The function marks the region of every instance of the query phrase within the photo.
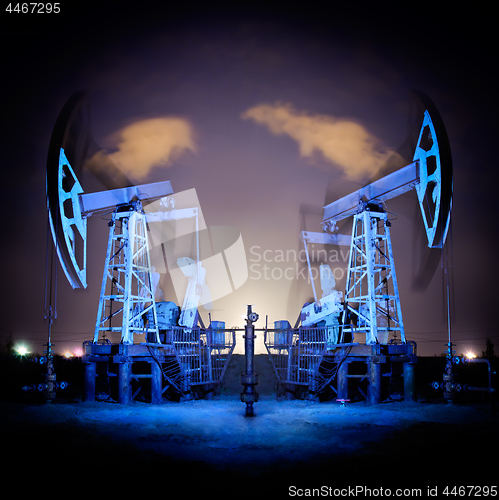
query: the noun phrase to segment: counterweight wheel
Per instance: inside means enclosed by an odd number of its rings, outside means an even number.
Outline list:
[[[426,108],[413,160],[419,162],[419,177],[420,181],[416,188],[419,203],[428,241],[428,248],[442,248],[449,228],[452,204],[453,178],[452,162],[448,137],[442,120],[435,106],[428,97],[422,94],[417,95]]]

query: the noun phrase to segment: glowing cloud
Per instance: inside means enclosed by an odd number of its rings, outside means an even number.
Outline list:
[[[101,150],[90,160],[99,164],[106,165],[103,155],[117,166],[126,174],[137,179],[143,178],[155,167],[169,165],[182,154],[189,150],[195,152],[195,146],[192,128],[187,120],[181,118],[165,117],[137,121],[125,127],[116,134],[110,140],[116,144],[116,151],[106,155]]]
[[[364,175],[373,173],[379,168],[399,155],[393,151],[380,148],[380,141],[361,125],[351,120],[339,119],[325,115],[311,115],[304,112],[298,112],[289,104],[278,104],[272,105],[262,104],[247,110],[241,115],[243,119],[251,119],[260,124],[266,125],[274,135],[287,135],[297,141],[301,156],[310,157],[317,153],[322,154],[324,158],[341,168],[347,176],[358,179]]]

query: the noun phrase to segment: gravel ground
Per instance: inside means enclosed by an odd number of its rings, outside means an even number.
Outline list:
[[[85,403],[75,402],[42,405],[0,402],[4,453],[9,457],[8,466],[3,468],[6,478],[18,474],[38,480],[49,474],[58,484],[57,478],[73,478],[93,484],[96,478],[106,477],[109,487],[150,480],[179,485],[190,493],[219,491],[218,498],[229,498],[235,491],[238,498],[254,498],[260,490],[281,498],[287,498],[291,484],[303,489],[325,486],[336,488],[349,485],[371,484],[378,487],[426,487],[441,483],[490,485],[497,481],[498,418],[484,407],[430,403],[412,403],[394,402],[373,406],[358,402],[342,408],[337,404],[294,400],[278,402],[272,397],[264,398],[255,405],[256,417],[244,417],[244,406],[234,395],[209,401],[201,400],[155,405],[135,402],[130,407],[108,402]]]

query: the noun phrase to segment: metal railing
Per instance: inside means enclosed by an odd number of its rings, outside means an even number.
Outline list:
[[[326,347],[328,332],[328,328],[301,328],[283,330],[269,329],[265,330],[264,341],[279,382],[286,384],[304,385],[313,388],[317,383],[319,376],[319,370]]]
[[[174,348],[176,358],[186,386],[210,384],[219,384],[223,379],[226,369],[235,346],[235,330],[187,328],[175,327],[167,337]]]

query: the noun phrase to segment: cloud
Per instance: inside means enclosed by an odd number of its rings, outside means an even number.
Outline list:
[[[301,157],[311,157],[319,152],[326,159],[342,169],[347,176],[356,180],[367,174],[372,174],[389,161],[393,161],[399,155],[392,150],[381,148],[380,141],[363,126],[351,120],[337,118],[325,115],[314,115],[296,111],[291,104],[262,104],[247,110],[241,115],[243,119],[251,119],[260,124],[266,125],[274,135],[287,135],[297,141]]]
[[[153,167],[168,166],[182,154],[188,151],[195,151],[195,146],[192,127],[187,120],[180,118],[164,117],[136,121],[120,130],[111,140],[115,144],[116,150],[106,155],[107,159],[114,163],[124,173],[136,179],[140,179],[146,177]],[[106,164],[102,160],[103,151],[99,151],[90,161],[95,163]]]

